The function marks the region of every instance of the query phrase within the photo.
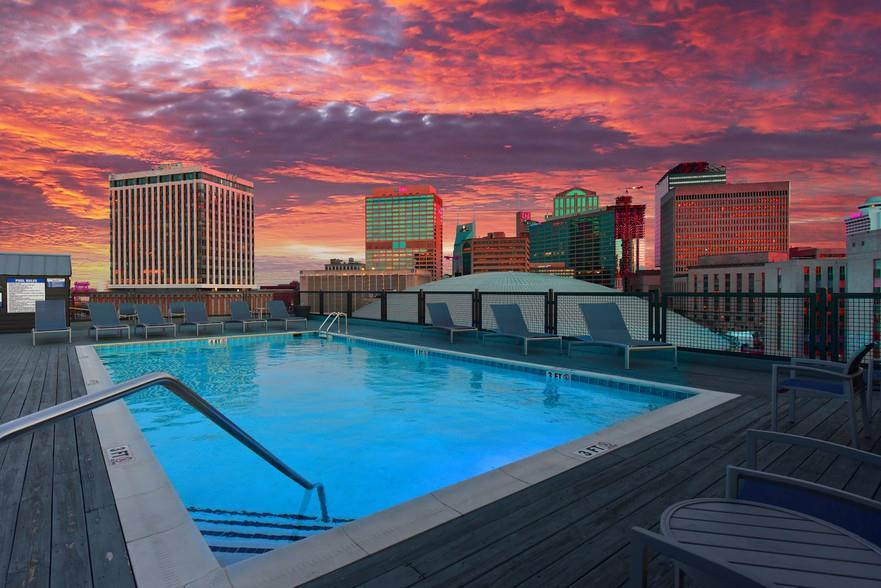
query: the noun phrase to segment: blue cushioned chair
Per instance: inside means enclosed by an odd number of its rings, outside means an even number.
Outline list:
[[[869,385],[864,374],[862,363],[875,344],[870,342],[846,363],[808,359],[792,359],[789,364],[775,364],[772,368],[771,422],[773,430],[778,430],[778,400],[781,394],[791,393],[790,406],[790,422],[795,420],[796,393],[801,392],[838,398],[847,403],[850,416],[850,425],[853,447],[859,447],[856,417],[855,398],[858,393],[863,409],[864,433],[868,435],[870,431],[871,402],[868,392]]]

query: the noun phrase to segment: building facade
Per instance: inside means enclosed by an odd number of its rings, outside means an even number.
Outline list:
[[[464,243],[463,254],[468,257],[470,262],[470,273],[509,271],[525,272],[529,271],[530,263],[530,241],[528,237],[506,237],[504,232],[489,233],[486,237],[470,239]]]
[[[729,184],[720,183],[679,185],[668,190],[661,202],[661,261],[662,291],[674,292],[674,277],[682,275],[695,265],[700,257],[716,255],[757,252],[787,252],[789,245],[789,208],[790,186],[788,181],[776,182]]]
[[[864,204],[860,205],[857,212],[853,214],[844,220],[846,236],[868,232],[869,231],[881,229],[881,196],[875,196],[867,199]]]
[[[349,298],[348,292],[352,292],[352,311],[356,310],[372,302],[380,291],[397,292],[417,287],[432,280],[431,272],[427,270],[414,270],[402,272],[363,269],[359,270],[304,270],[300,272],[300,296],[301,304],[310,306],[312,312],[319,312],[321,305],[318,292],[326,292],[323,296],[323,309],[325,313],[334,312],[346,312]]]
[[[452,275],[457,276],[466,275],[471,273],[471,256],[470,252],[466,255],[464,252],[464,244],[476,236],[476,222],[456,225],[456,229],[453,253],[452,266]]]
[[[427,270],[434,280],[442,278],[442,201],[432,185],[414,185],[410,186],[376,188],[365,200],[366,236],[366,267],[371,270],[404,273],[414,270]]]
[[[727,172],[725,166],[703,162],[683,162],[668,170],[655,185],[654,217],[654,245],[655,267],[661,267],[661,217],[662,199],[671,189],[677,186],[712,183],[727,183]]]
[[[530,263],[538,268],[550,264],[561,264],[572,271],[575,278],[600,284],[609,287],[616,287],[617,264],[615,230],[615,212],[611,209],[601,209],[590,213],[553,218],[531,226],[529,239],[530,253]]]
[[[580,214],[595,210],[599,207],[599,199],[595,191],[588,190],[581,188],[575,187],[555,194],[553,201],[553,217],[559,217]]]
[[[251,182],[201,165],[183,164],[166,164],[144,171],[110,175],[110,289],[165,289],[172,288],[249,289],[256,288],[254,266],[254,187]]]
[[[325,265],[325,270],[330,271],[345,271],[362,270],[366,268],[365,264],[354,259],[351,257],[346,261],[336,258],[331,258],[329,263]]]
[[[607,208],[614,212],[614,224],[617,264],[616,287],[620,289],[626,289],[627,282],[635,277],[641,268],[645,233],[645,216],[646,206],[633,204],[631,195],[623,195],[616,198],[615,204]]]
[[[529,227],[533,222],[531,212],[527,211],[516,211],[516,222],[515,237],[529,237]]]

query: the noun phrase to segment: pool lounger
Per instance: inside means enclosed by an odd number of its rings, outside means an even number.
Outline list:
[[[450,342],[453,343],[455,333],[464,332],[474,332],[475,336],[479,338],[479,331],[476,327],[455,324],[452,318],[446,303],[430,303],[426,305],[429,312],[432,324],[427,325],[423,328],[434,328],[449,331]]]
[[[245,332],[247,325],[252,324],[258,324],[263,323],[264,329],[268,330],[268,324],[267,320],[254,318],[246,301],[235,301],[230,303],[231,318],[224,322],[229,323],[241,323],[242,327],[242,332]]]
[[[523,343],[524,355],[528,355],[528,345],[530,341],[547,341],[558,340],[561,353],[563,349],[563,337],[549,333],[530,332],[518,304],[491,304],[491,308],[499,331],[484,334],[484,340],[488,337],[495,336],[521,339]]]
[[[654,351],[673,350],[673,368],[678,366],[678,354],[676,345],[667,343],[637,340],[632,338],[617,304],[613,303],[579,304],[590,336],[577,337],[578,340],[569,344],[568,353],[571,356],[573,346],[582,345],[599,345],[623,348],[625,360],[624,369],[630,369],[630,353],[637,351]]]
[[[131,327],[120,322],[116,309],[112,303],[100,303],[90,302],[88,305],[92,325],[88,328],[95,331],[96,342],[98,341],[100,331],[112,331],[119,332],[125,330],[130,340],[131,336]]]
[[[180,326],[191,325],[195,326],[196,336],[198,336],[200,327],[213,326],[219,326],[222,334],[224,330],[224,324],[220,321],[213,321],[209,319],[206,309],[203,303],[199,302],[184,302],[184,319]]]
[[[136,333],[139,327],[143,328],[145,340],[148,339],[150,329],[155,329],[166,330],[171,328],[174,337],[176,337],[176,324],[164,318],[158,306],[154,304],[137,304],[135,307],[137,322],[135,329]]]
[[[307,324],[307,319],[302,317],[291,316],[285,307],[284,301],[279,300],[273,300],[268,302],[268,309],[270,313],[269,321],[283,321],[284,329],[287,330],[289,322],[296,325],[301,323],[304,328]]]

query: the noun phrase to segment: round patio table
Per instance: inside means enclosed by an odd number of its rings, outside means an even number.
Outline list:
[[[694,551],[746,573],[770,585],[822,587],[881,587],[881,548],[858,536],[832,524],[796,511],[749,501],[711,498],[689,500],[672,505],[661,514],[660,528],[662,534],[686,545]]]

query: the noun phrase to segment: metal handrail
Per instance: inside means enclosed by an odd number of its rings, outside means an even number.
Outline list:
[[[165,372],[153,372],[107,388],[97,392],[78,397],[0,425],[0,443],[31,432],[36,429],[102,406],[153,385],[161,385],[173,393],[205,416],[280,472],[307,490],[316,490],[319,500],[323,522],[329,522],[324,485],[320,483],[312,483],[292,469],[212,405],[177,378]]]
[[[318,331],[328,333],[336,322],[339,334],[340,332],[340,317],[345,318],[345,334],[348,334],[348,315],[343,312],[333,312],[328,314],[328,315],[319,327]]]

